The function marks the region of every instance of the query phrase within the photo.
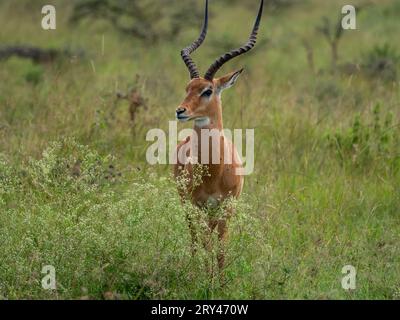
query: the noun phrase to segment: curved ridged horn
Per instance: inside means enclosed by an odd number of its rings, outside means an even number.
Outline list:
[[[216,60],[210,67],[206,73],[204,78],[211,81],[214,77],[217,72],[224,64],[232,59],[249,51],[255,46],[260,23],[263,11],[264,0],[261,0],[260,6],[256,20],[252,31],[248,41],[246,44],[239,48],[231,51],[223,55]]]
[[[206,37],[208,25],[208,0],[206,0],[204,21],[201,33],[198,39],[195,41],[189,46],[185,48],[181,51],[181,55],[183,60],[187,67],[190,73],[191,79],[198,78],[200,78],[200,75],[196,65],[190,56],[191,52],[192,53],[202,44]]]

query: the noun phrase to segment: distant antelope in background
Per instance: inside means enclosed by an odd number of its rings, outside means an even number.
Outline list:
[[[185,145],[196,143],[196,154],[187,156],[199,158],[199,164],[204,165],[207,171],[199,185],[193,185],[194,165],[189,161],[185,162],[178,160],[174,168],[174,175],[178,181],[186,171],[189,178],[188,191],[178,187],[180,195],[183,199],[189,193],[191,203],[202,209],[210,207],[219,208],[226,199],[239,197],[242,191],[244,180],[243,175],[237,174],[237,169],[242,168],[242,162],[233,143],[223,135],[223,129],[221,95],[222,91],[233,86],[241,73],[243,69],[228,74],[220,78],[215,78],[217,71],[227,62],[236,57],[249,51],[255,46],[264,4],[263,0],[261,2],[256,21],[248,41],[245,45],[221,56],[211,65],[204,77],[200,77],[198,69],[190,56],[203,42],[207,34],[208,22],[208,0],[206,0],[204,22],[200,37],[189,46],[181,51],[181,55],[190,73],[191,80],[186,88],[187,96],[176,110],[176,118],[182,122],[193,120],[194,124],[193,134],[180,143],[177,148],[177,156]],[[226,209],[226,213],[221,217],[208,217],[208,225],[210,236],[216,227],[218,231],[219,247],[217,260],[219,269],[223,270],[225,257],[224,250],[224,243],[227,232],[227,221],[232,214],[232,209]],[[217,130],[219,142],[216,146],[203,139],[201,130]],[[193,247],[195,249],[196,234],[191,217],[187,217],[191,232]],[[208,156],[205,162],[202,156],[202,145],[207,145]],[[226,159],[227,155],[231,157],[230,161]],[[217,163],[212,159],[221,160]]]

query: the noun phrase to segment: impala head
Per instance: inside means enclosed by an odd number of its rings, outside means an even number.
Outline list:
[[[218,112],[220,95],[223,90],[233,86],[233,85],[243,70],[242,68],[241,70],[233,72],[223,77],[211,80],[207,80],[204,78],[195,78],[190,81],[186,88],[186,97],[176,111],[176,116],[178,120],[183,122],[191,120],[200,120],[214,115]]]
[[[249,51],[255,46],[261,18],[263,9],[264,0],[261,0],[260,6],[256,20],[248,42],[241,47],[224,54],[220,57],[210,66],[205,75],[201,78],[196,65],[190,56],[203,42],[206,37],[208,25],[208,0],[206,0],[204,24],[199,38],[190,45],[181,51],[181,56],[189,71],[191,79],[186,88],[187,96],[176,111],[176,116],[179,121],[199,120],[208,118],[218,112],[220,95],[223,90],[232,87],[244,69],[235,71],[219,78],[215,78],[217,71],[227,62],[236,57]]]

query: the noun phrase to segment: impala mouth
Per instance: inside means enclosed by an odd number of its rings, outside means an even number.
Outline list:
[[[177,114],[176,119],[181,122],[186,122],[190,120],[190,117],[185,115],[184,115],[180,114],[182,115],[178,115]]]

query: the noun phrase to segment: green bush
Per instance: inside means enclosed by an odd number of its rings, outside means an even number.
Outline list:
[[[396,81],[398,74],[398,67],[400,60],[400,54],[388,43],[381,46],[374,46],[368,53],[364,54],[361,64],[362,69],[365,71],[366,75],[372,78],[380,78],[384,80],[391,81]]]
[[[185,218],[186,214],[196,214],[197,209],[188,204],[181,206],[174,184],[170,180],[148,172],[143,176],[137,171],[125,171],[111,180],[109,164],[116,160],[109,156],[103,157],[86,146],[80,145],[72,139],[64,139],[54,143],[44,151],[41,159],[31,159],[27,164],[17,168],[11,168],[4,159],[0,161],[0,234],[2,262],[0,266],[1,283],[0,295],[6,298],[23,298],[55,298],[59,296],[66,298],[101,298],[138,299],[192,297],[211,298],[219,289],[217,278],[210,278],[205,266],[208,260],[216,269],[217,238],[212,237],[212,252],[205,251],[200,244],[197,256],[191,257],[189,231]],[[228,261],[230,265],[227,269],[228,281],[232,281],[240,274],[250,276],[253,269],[252,262],[262,258],[249,252],[247,248],[263,237],[248,214],[249,208],[240,204],[230,203],[237,208],[237,215],[232,221],[231,229],[233,233],[228,249]],[[57,291],[48,291],[41,289],[41,270],[44,265],[54,265],[57,276]],[[208,220],[202,215],[199,227]],[[263,250],[264,244],[260,243],[259,249]]]
[[[26,81],[35,85],[39,84],[42,81],[44,72],[43,68],[40,66],[38,66],[32,65],[25,75],[25,79]]]
[[[359,115],[355,116],[351,127],[347,129],[339,131],[334,134],[328,134],[329,145],[335,150],[339,158],[342,163],[350,163],[359,166],[367,166],[374,162],[380,162],[385,165],[388,165],[398,171],[400,153],[399,134],[399,126],[394,124],[393,113],[389,112],[382,116],[380,104],[376,104],[368,118],[364,119]]]
[[[92,19],[103,19],[109,21],[113,27],[120,32],[151,43],[163,39],[172,39],[180,34],[184,30],[191,26],[191,21],[201,20],[203,10],[200,10],[195,1],[191,0],[181,1],[179,5],[175,5],[176,2],[169,0],[158,1],[152,0],[139,1],[133,0],[129,1],[117,0],[76,0],[70,20],[74,23],[87,18]]]

